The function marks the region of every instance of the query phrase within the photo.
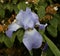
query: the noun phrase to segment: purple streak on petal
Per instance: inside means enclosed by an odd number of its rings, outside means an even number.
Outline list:
[[[48,47],[48,44],[46,43],[43,49],[43,51],[46,51]]]
[[[44,24],[40,24],[39,27],[39,29],[44,30],[45,30],[45,28]]]
[[[8,37],[12,37],[13,31],[8,30],[5,32]]]
[[[41,24],[39,25],[39,29],[45,30],[45,29],[48,24],[47,23],[45,24]]]
[[[23,40],[23,42],[27,49],[30,50],[33,48],[39,48],[42,44],[42,36],[35,30],[37,29],[35,29],[28,31],[29,30],[25,31],[25,32]]]

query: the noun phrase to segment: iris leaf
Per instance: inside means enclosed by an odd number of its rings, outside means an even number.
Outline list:
[[[19,41],[20,42],[22,42],[23,37],[24,33],[24,31],[25,30],[22,29],[18,30],[16,34]]]
[[[56,45],[44,34],[43,33],[44,38],[48,44],[48,45],[55,56],[60,56],[60,52]]]

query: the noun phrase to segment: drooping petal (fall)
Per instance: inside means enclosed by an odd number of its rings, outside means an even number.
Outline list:
[[[25,31],[25,33],[23,38],[23,42],[27,49],[30,50],[33,48],[37,48],[41,47],[42,43],[42,36],[37,32],[35,28],[33,30],[27,31],[29,30]]]
[[[8,37],[12,37],[13,31],[8,30],[5,32]]]
[[[8,30],[13,31],[15,31],[19,29],[20,27],[18,24],[14,23],[12,23],[12,24],[8,26]]]
[[[15,23],[12,23],[12,24],[8,26],[8,30],[5,32],[8,37],[12,37],[13,31],[15,31],[19,29],[21,27]]]

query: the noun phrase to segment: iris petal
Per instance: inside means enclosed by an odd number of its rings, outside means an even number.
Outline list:
[[[35,23],[35,25],[39,25],[40,23],[38,17],[38,15],[36,13],[32,12],[32,16]]]
[[[28,31],[29,30],[25,31],[25,32],[23,40],[23,42],[27,49],[30,50],[33,48],[39,48],[42,44],[42,36],[35,30],[37,29],[32,29],[34,30]]]
[[[13,31],[15,31],[19,29],[21,27],[15,23],[12,23],[12,24],[8,26],[8,30],[5,32],[8,37],[12,37]]]
[[[34,21],[32,20],[33,18],[31,14],[32,13],[25,12],[22,19],[21,20],[21,24],[23,25],[24,29],[30,28],[34,28]]]
[[[22,21],[24,18],[24,13],[26,13],[22,10],[17,14],[16,19],[16,23],[21,26],[22,26]]]
[[[30,18],[26,18],[26,20],[25,18],[23,22],[22,20],[22,23],[24,27],[24,29],[33,28],[34,28],[34,23]]]
[[[16,20],[20,21],[23,16],[24,12],[23,10],[19,10],[21,11],[17,14],[16,19]]]
[[[16,23],[12,23],[12,24],[8,26],[8,29],[11,31],[15,31],[21,27],[17,24]]]
[[[40,30],[44,29],[45,29],[45,28],[44,24],[40,24],[39,29],[42,29]]]
[[[8,30],[5,32],[8,37],[12,37],[13,31]]]
[[[40,29],[46,30],[45,29],[47,25],[47,22],[44,26],[44,24],[40,24],[39,26],[39,30]]]
[[[27,6],[26,11],[27,13],[31,13],[31,9],[28,7]]]

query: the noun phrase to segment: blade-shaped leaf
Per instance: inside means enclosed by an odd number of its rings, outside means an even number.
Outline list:
[[[44,34],[43,33],[44,38],[48,44],[48,45],[53,53],[54,53],[55,56],[60,56],[60,51],[59,50],[53,42]]]
[[[50,49],[49,47],[46,51],[42,51],[41,56],[53,56],[54,55]]]
[[[12,43],[13,46],[15,40],[16,34],[17,33],[13,33],[12,38],[11,36],[10,40]]]

